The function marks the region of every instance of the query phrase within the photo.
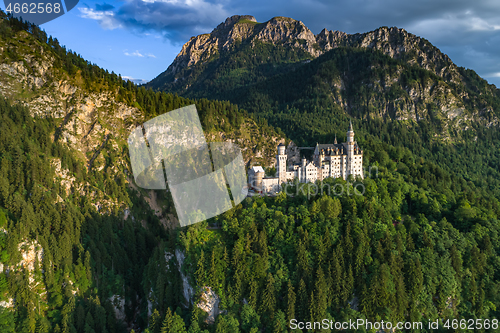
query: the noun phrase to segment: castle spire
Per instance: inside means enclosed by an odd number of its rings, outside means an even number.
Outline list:
[[[349,129],[347,133],[347,142],[350,143],[354,143],[354,132],[352,126],[352,122],[350,119]]]
[[[337,138],[335,133],[335,137],[334,144],[337,144]]]

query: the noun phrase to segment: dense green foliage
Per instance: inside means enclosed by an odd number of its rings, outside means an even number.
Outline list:
[[[152,332],[198,332],[205,329],[215,332],[285,331],[290,317],[305,320],[363,318],[393,320],[423,320],[448,317],[487,318],[496,316],[498,277],[498,216],[500,208],[497,199],[471,196],[445,187],[450,175],[406,150],[383,145],[365,155],[372,164],[379,165],[378,176],[363,181],[366,191],[364,195],[322,195],[307,197],[307,188],[299,191],[292,186],[288,193],[300,193],[291,197],[249,199],[235,209],[209,222],[221,225],[223,229],[210,231],[203,222],[178,232],[176,237],[169,236],[160,226],[157,219],[142,201],[123,187],[123,180],[115,179],[119,189],[105,191],[128,199],[134,215],[146,220],[147,229],[130,219],[123,221],[120,215],[99,215],[92,206],[91,198],[68,193],[58,185],[50,160],[70,154],[64,147],[51,141],[48,134],[53,125],[50,120],[30,118],[26,109],[2,102],[0,113],[2,117],[1,174],[1,207],[0,223],[6,231],[2,239],[2,263],[13,266],[21,259],[17,245],[27,239],[35,239],[43,249],[42,263],[34,263],[35,270],[15,268],[1,275],[2,297],[16,298],[16,317],[8,310],[3,310],[0,325],[7,331],[32,332],[121,332],[123,328],[113,315],[112,295],[121,295],[126,301],[126,320]],[[205,314],[185,300],[182,292],[183,284],[177,268],[177,257],[169,255],[177,249],[185,252],[184,269],[199,295],[205,286],[211,286],[221,299],[220,307],[228,312],[218,316],[215,325],[204,324]],[[103,173],[82,170],[81,179],[97,184]],[[331,189],[337,184],[351,187],[340,180],[328,180]],[[147,317],[147,299],[152,303],[151,317]],[[355,295],[356,311],[348,305]],[[65,165],[76,163],[67,156]]]
[[[61,140],[55,140],[61,120],[33,118],[27,109],[0,99],[0,260],[3,269],[0,278],[0,305],[0,332],[110,333],[129,332],[170,333],[288,332],[289,320],[315,321],[327,318],[338,321],[360,318],[390,321],[422,321],[453,318],[498,318],[500,314],[500,272],[499,133],[479,125],[458,135],[453,147],[433,139],[441,129],[439,119],[425,116],[418,124],[376,120],[369,116],[370,101],[405,97],[404,85],[416,85],[419,80],[445,84],[439,77],[377,53],[342,48],[286,74],[262,66],[263,73],[273,73],[268,81],[258,72],[251,78],[262,82],[241,91],[237,86],[251,84],[240,77],[229,83],[235,97],[266,124],[267,119],[281,128],[300,144],[311,145],[317,141],[331,142],[335,133],[344,133],[348,118],[327,92],[329,75],[335,76],[348,58],[350,68],[360,76],[352,78],[342,98],[350,102],[358,142],[363,146],[365,167],[373,166],[366,179],[326,180],[319,195],[310,185],[290,184],[287,190],[293,196],[260,197],[248,198],[234,209],[208,221],[181,229],[166,229],[144,199],[143,193],[127,186],[127,148],[105,143],[101,153],[105,158],[103,169],[90,168]],[[39,28],[11,18],[0,23],[0,37],[8,39],[22,32],[34,36],[41,45],[54,54],[61,74],[82,77],[86,91],[114,91],[118,99],[141,109],[145,120],[173,109],[196,102],[205,131],[234,131],[248,116],[233,103],[208,100],[190,100],[171,94],[156,92],[135,85],[88,62],[44,34]],[[375,62],[384,68],[402,68],[401,83],[381,97],[364,88],[367,81],[383,73],[366,69]],[[206,323],[207,314],[195,305],[205,297],[209,287],[220,299],[220,313],[213,324]],[[71,188],[65,188],[56,170],[57,162],[75,178]],[[175,214],[169,193],[157,193],[169,212]],[[265,45],[256,46],[263,61],[271,50]],[[14,46],[7,51],[11,60],[22,56]],[[248,50],[236,56],[248,62],[254,61]],[[194,296],[186,298],[187,282],[194,288]],[[114,203],[109,211],[99,206],[104,200]],[[122,301],[124,314],[116,315]],[[124,209],[129,208],[129,219],[124,219]],[[235,66],[223,75],[234,75]],[[466,106],[473,111],[477,101]]]
[[[128,152],[126,147],[114,147],[115,140],[105,141],[100,152],[104,159],[103,169],[91,168],[78,152],[72,150],[60,139],[61,119],[31,118],[29,110],[1,99],[0,104],[0,229],[0,261],[5,269],[0,275],[0,299],[6,307],[0,307],[0,331],[6,332],[123,332],[128,327],[148,327],[148,301],[152,301],[155,311],[164,313],[163,301],[158,306],[153,299],[166,295],[172,304],[181,304],[180,285],[163,283],[168,288],[153,296],[149,278],[153,273],[154,286],[160,286],[157,271],[158,253],[167,245],[173,249],[175,237],[170,237],[141,194],[127,187]],[[34,25],[4,16],[0,23],[0,36],[10,46],[3,61],[19,61],[25,56],[23,45],[33,43],[53,55],[55,60],[53,70],[63,79],[84,80],[82,90],[89,92],[107,91],[115,94],[117,100],[142,110],[142,121],[180,107],[196,104],[205,133],[221,132],[227,135],[252,120],[234,104],[206,99],[191,100],[171,94],[155,92],[135,85],[84,60],[74,52],[69,51]],[[62,170],[66,170],[74,179],[69,189],[62,185],[56,170],[59,162]],[[157,199],[167,205],[166,213],[175,213],[170,195],[158,192]],[[116,319],[114,305],[122,302],[124,321]],[[259,126],[266,135],[279,135],[263,121]],[[172,270],[168,281],[178,281],[178,270]],[[111,202],[111,211],[101,208],[102,201]],[[130,210],[130,217],[124,221],[123,217],[125,206]],[[258,142],[266,139],[262,136],[257,138]],[[28,256],[29,261],[23,260],[23,256]]]
[[[60,143],[53,143],[49,134],[54,125],[48,120],[31,118],[27,109],[20,107],[12,107],[2,99],[0,107],[0,133],[2,138],[0,148],[0,220],[3,230],[0,245],[2,249],[1,262],[11,267],[8,274],[2,273],[0,279],[1,297],[15,299],[16,317],[1,315],[3,327],[14,327],[14,318],[17,332],[73,332],[75,328],[79,332],[119,332],[121,326],[117,324],[109,297],[119,295],[127,299],[131,308],[135,308],[137,300],[144,297],[141,286],[142,277],[133,272],[142,272],[159,238],[166,238],[166,232],[160,227],[156,218],[135,196],[130,196],[129,205],[139,212],[150,227],[146,230],[130,220],[123,221],[122,213],[115,215],[100,215],[92,205],[94,201],[88,196],[81,196],[78,190],[68,194],[57,180],[52,162],[61,158],[66,167],[74,163],[69,152]],[[104,184],[106,195],[121,197],[128,201],[128,192],[123,175],[111,180],[108,173],[94,172],[86,173],[85,168],[77,162],[75,168],[75,174],[82,170],[80,180],[90,184]],[[20,266],[22,248],[25,253],[30,252],[34,258]]]
[[[471,198],[462,192],[421,187],[429,164],[405,150],[400,152],[408,167],[390,171],[392,160],[381,151],[375,151],[371,161],[380,165],[378,173],[362,181],[327,180],[323,185],[323,194],[314,195],[314,189],[308,185],[293,185],[286,190],[294,197],[287,197],[284,192],[274,198],[248,199],[242,206],[215,219],[222,227],[220,233],[206,230],[203,224],[192,226],[179,234],[179,242],[186,251],[188,268],[198,286],[212,286],[221,298],[221,307],[229,313],[219,316],[238,321],[240,332],[285,332],[291,318],[301,321],[319,321],[325,318],[341,321],[358,318],[367,318],[373,321],[422,321],[453,318],[496,318],[499,301],[499,224],[500,202],[493,198]],[[437,188],[450,176],[437,170]],[[234,332],[223,327],[222,318],[215,324],[217,332]],[[360,187],[364,184],[364,195],[353,195]],[[392,155],[397,149],[386,146],[386,150]]]
[[[377,177],[363,181],[366,191],[363,196],[352,195],[308,196],[307,185],[302,190],[291,187],[287,192],[299,195],[292,198],[281,195],[275,198],[250,199],[234,211],[227,213],[212,222],[223,226],[221,232],[207,231],[204,224],[192,226],[179,234],[179,243],[187,254],[186,264],[197,286],[212,286],[221,298],[221,307],[228,311],[215,325],[216,332],[234,332],[225,326],[225,320],[238,320],[240,331],[247,332],[258,329],[281,332],[291,317],[304,320],[368,318],[372,320],[402,320],[421,321],[454,318],[495,318],[498,301],[498,217],[500,205],[496,198],[476,197],[473,192],[463,192],[457,187],[446,188],[451,177],[435,165],[415,156],[409,150],[380,145],[365,156],[374,164],[379,166]],[[338,184],[349,187],[349,194],[355,191],[340,180],[327,180],[324,191]],[[200,326],[196,312],[186,317],[187,325]],[[349,301],[357,303],[356,311],[347,306]]]

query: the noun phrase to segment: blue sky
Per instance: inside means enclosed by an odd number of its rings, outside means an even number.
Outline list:
[[[438,0],[404,1],[400,0],[280,0],[276,1],[264,0],[159,0],[91,1],[80,0],[79,4],[67,14],[41,26],[47,33],[52,35],[69,48],[102,67],[130,78],[150,80],[165,70],[191,36],[209,32],[227,17],[236,14],[255,16],[260,23],[276,16],[286,16],[302,21],[316,34],[324,28],[352,33],[370,31],[382,26],[396,26],[427,39],[444,52],[458,65],[473,69],[490,82],[500,87],[500,1]]]

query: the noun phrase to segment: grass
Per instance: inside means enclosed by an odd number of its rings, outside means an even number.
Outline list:
[[[241,19],[235,24],[248,24],[255,25],[260,24],[259,22],[255,22],[248,19]]]

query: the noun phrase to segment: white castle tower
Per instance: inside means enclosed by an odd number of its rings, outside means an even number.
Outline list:
[[[277,172],[278,180],[279,184],[281,184],[287,180],[287,174],[286,176],[287,168],[287,156],[285,152],[285,145],[281,142],[279,146],[278,144],[277,166]]]
[[[363,166],[362,164],[363,152],[354,139],[354,132],[352,126],[352,122],[350,122],[349,129],[347,133],[347,166],[346,179],[348,175],[359,176],[364,179],[363,172]]]
[[[352,127],[352,123],[350,120],[349,128],[347,132],[347,168],[346,177],[351,174],[355,174],[354,168],[355,164],[354,149],[355,145],[354,136],[354,132]]]

